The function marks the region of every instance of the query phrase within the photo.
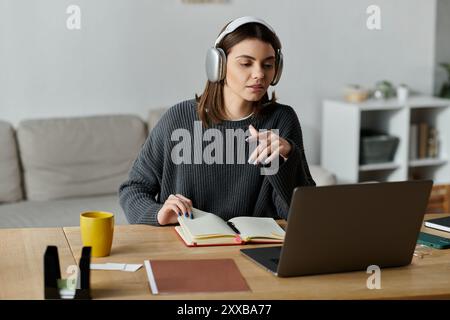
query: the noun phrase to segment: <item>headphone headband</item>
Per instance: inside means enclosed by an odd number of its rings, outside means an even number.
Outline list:
[[[246,16],[235,19],[230,23],[229,23],[225,30],[219,35],[215,42],[215,46],[216,48],[219,42],[228,34],[233,32],[234,31],[239,27],[245,24],[252,23],[257,23],[261,24],[265,26],[272,32],[276,34],[273,28],[267,23],[263,20],[259,18],[251,16]]]

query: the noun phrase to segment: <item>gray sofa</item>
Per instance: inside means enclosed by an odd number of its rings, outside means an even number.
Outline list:
[[[148,134],[166,110],[162,108],[151,111],[147,124],[138,116],[128,115],[89,116],[74,118],[24,120],[15,128],[7,122],[0,121],[0,228],[78,226],[80,212],[94,210],[115,212],[116,224],[128,224],[118,201],[117,192],[119,185],[126,179],[129,170]],[[317,166],[309,166],[317,185],[335,184],[336,180],[333,174]]]

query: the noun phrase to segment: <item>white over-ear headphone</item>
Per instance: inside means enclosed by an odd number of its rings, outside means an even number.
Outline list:
[[[207,77],[210,82],[218,82],[224,79],[226,74],[226,55],[223,49],[216,47],[227,34],[231,33],[244,24],[253,23],[258,23],[265,26],[275,34],[275,33],[271,26],[261,19],[249,16],[245,16],[236,19],[230,23],[222,33],[216,39],[214,47],[208,49],[206,57],[206,69]],[[280,49],[279,48],[276,53],[275,72],[275,76],[271,83],[274,87],[280,80],[283,67],[283,56]]]

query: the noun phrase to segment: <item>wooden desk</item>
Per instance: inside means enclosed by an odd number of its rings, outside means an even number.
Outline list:
[[[112,252],[109,257],[93,258],[92,262],[142,263],[147,259],[186,259],[233,258],[251,288],[251,292],[230,293],[167,295],[151,295],[144,267],[136,272],[106,271],[91,270],[91,281],[92,295],[94,299],[359,299],[420,298],[450,298],[450,250],[431,250],[431,255],[426,255],[422,259],[414,257],[411,265],[400,268],[381,269],[381,290],[370,290],[365,286],[369,275],[365,271],[357,272],[287,278],[278,278],[264,270],[240,254],[239,249],[250,246],[187,248],[178,238],[172,227],[155,227],[138,225],[116,226],[114,236]],[[47,245],[58,245],[63,278],[68,276],[65,272],[67,267],[79,261],[81,250],[81,239],[78,227],[72,228],[30,229],[0,229],[0,299],[43,299],[43,255]],[[449,237],[448,233],[435,231],[424,227],[424,231]],[[433,218],[444,215],[433,215],[426,218]]]
[[[278,278],[259,267],[240,253],[239,249],[247,246],[187,248],[177,236],[172,227],[155,227],[140,225],[116,226],[114,236],[112,252],[109,257],[94,258],[93,262],[143,263],[145,259],[192,259],[233,258],[251,288],[251,292],[230,293],[167,295],[151,295],[144,267],[134,273],[115,271],[92,271],[91,278],[92,296],[97,299],[261,299],[378,299],[401,298],[450,298],[450,250],[431,250],[431,254],[422,258],[414,257],[412,264],[406,267],[381,269],[381,290],[370,290],[365,286],[369,275],[365,271],[357,272],[297,277],[293,278]],[[63,228],[72,251],[78,261],[81,251],[81,241],[79,227]],[[440,232],[424,227],[425,232],[450,236],[444,232]],[[427,219],[443,215],[431,215]]]
[[[44,275],[43,271],[44,255],[47,245],[54,245],[58,246],[58,250],[62,275],[64,276],[68,266],[76,264],[62,228],[30,228],[26,229],[0,229],[0,299],[44,299]]]

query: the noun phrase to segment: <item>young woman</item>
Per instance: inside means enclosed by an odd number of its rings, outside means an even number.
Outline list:
[[[250,17],[241,17],[228,24],[221,32],[214,47],[207,52],[206,67],[208,79],[204,93],[195,99],[182,102],[170,108],[152,130],[130,171],[129,179],[120,186],[119,193],[120,203],[130,223],[137,224],[163,225],[177,223],[177,216],[182,215],[192,218],[192,207],[215,214],[226,220],[236,216],[247,216],[287,218],[291,195],[296,186],[316,186],[310,174],[304,151],[300,124],[295,111],[289,106],[276,103],[273,93],[270,100],[267,93],[268,87],[277,83],[280,78],[283,64],[280,41],[271,27],[261,19]]]

